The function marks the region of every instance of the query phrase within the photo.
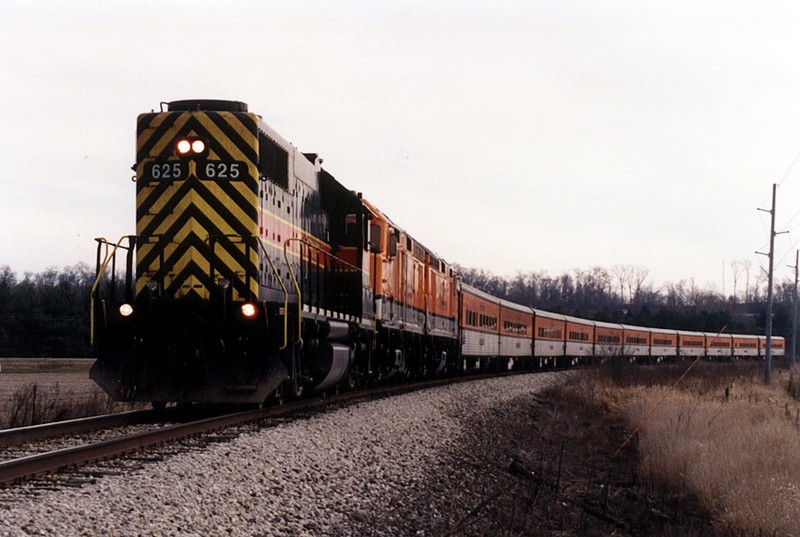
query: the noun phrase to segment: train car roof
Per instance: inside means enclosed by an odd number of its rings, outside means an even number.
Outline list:
[[[541,317],[546,318],[563,321],[566,321],[567,317],[566,315],[551,312],[534,308],[532,310],[536,317]]]
[[[618,323],[614,323],[599,321],[593,321],[596,327],[608,328],[617,329],[623,329],[623,325]]]
[[[532,314],[534,310],[529,307],[503,299],[500,299],[499,302],[501,307],[504,308],[509,309],[520,312],[523,312],[527,314]]]
[[[680,332],[676,329],[658,328],[647,328],[647,330],[649,330],[653,333],[676,335]]]
[[[733,338],[734,336],[733,334],[727,333],[703,333],[706,337],[725,338]]]
[[[461,287],[462,291],[467,292],[477,297],[485,300],[494,304],[500,304],[501,299],[474,287],[468,284],[462,282]]]
[[[697,336],[704,337],[706,333],[695,331],[677,330],[678,334],[681,336]]]
[[[564,317],[567,322],[573,322],[571,323],[586,325],[594,327],[594,321],[587,319],[577,317],[573,316],[565,315]]]
[[[645,332],[652,332],[652,329],[647,327],[637,326],[633,325],[621,324],[622,328],[626,330]]]

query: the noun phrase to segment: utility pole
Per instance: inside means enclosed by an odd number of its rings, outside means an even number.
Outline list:
[[[792,344],[790,356],[790,369],[794,367],[796,361],[797,343],[797,331],[798,321],[797,317],[798,311],[798,267],[800,267],[800,250],[796,250],[796,261],[794,266],[795,274],[793,298],[793,314],[792,337]]]
[[[771,385],[771,348],[772,326],[773,290],[773,268],[775,228],[775,216],[776,192],[777,184],[773,183],[772,190],[772,197],[771,210],[757,209],[761,211],[770,213],[771,217],[771,222],[769,248],[769,253],[755,252],[761,255],[768,255],[769,262],[768,275],[768,303],[766,325],[766,345],[765,354],[764,385]]]

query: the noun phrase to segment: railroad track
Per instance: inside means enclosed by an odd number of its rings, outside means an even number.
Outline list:
[[[82,433],[93,430],[152,422],[156,416],[154,410],[138,410],[104,415],[42,424],[37,425],[0,430],[0,448],[4,448],[53,437]]]
[[[0,448],[6,448],[58,437],[83,434],[91,431],[146,424],[177,422],[182,422],[220,414],[220,410],[209,407],[203,408],[196,408],[170,407],[159,411],[150,409],[130,411],[41,424],[37,425],[0,430]]]
[[[474,376],[422,381],[409,384],[385,386],[300,400],[278,406],[226,414],[171,425],[83,445],[40,453],[0,462],[0,486],[4,487],[73,467],[77,468],[95,461],[115,458],[200,435],[218,432],[230,427],[316,411],[332,406],[467,381],[478,380],[496,375],[478,375]],[[64,431],[88,430],[152,419],[154,411],[142,411],[82,420],[70,420],[75,423],[54,424],[3,431],[0,435],[0,446],[26,441],[37,435],[52,436]]]

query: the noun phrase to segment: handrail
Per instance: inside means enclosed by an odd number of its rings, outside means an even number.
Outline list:
[[[284,242],[284,258],[286,261],[289,272],[297,293],[298,315],[298,322],[297,337],[294,343],[302,347],[303,342],[302,337],[302,293],[290,261],[288,255],[288,247],[289,243],[295,241],[311,245],[303,239],[292,237],[286,239]],[[285,324],[288,328],[288,304],[285,313]],[[302,250],[300,253],[302,258]]]
[[[278,282],[282,288],[284,295],[284,341],[283,346],[278,350],[283,351],[288,347],[288,315],[285,313],[288,312],[288,291],[282,280],[281,276],[270,257],[260,237],[256,237],[257,241],[261,248],[263,253],[269,264]]]
[[[291,242],[298,242],[305,245],[327,257],[335,259],[343,266],[349,267],[358,272],[364,272],[360,268],[330,253],[325,251],[303,238],[291,237],[284,240],[284,255],[291,278],[297,293],[298,301],[298,329],[297,331],[298,337],[295,341],[295,343],[302,346],[303,341],[301,336],[302,332],[302,292],[291,264],[288,253],[288,247]],[[302,250],[300,256],[302,261]]]
[[[129,237],[126,235],[121,237],[110,251],[111,243],[103,237],[94,239],[99,243],[98,248],[99,249],[105,246],[105,253],[103,259],[102,265],[98,267],[97,274],[92,286],[90,297],[90,346],[94,347],[94,330],[95,318],[94,314],[95,294],[104,273],[109,263],[115,257],[117,250],[121,247],[122,241]]]

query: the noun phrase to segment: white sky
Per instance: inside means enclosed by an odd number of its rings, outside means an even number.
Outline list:
[[[753,252],[768,250],[769,215],[755,209],[768,208],[772,183],[778,183],[777,229],[796,229],[776,238],[776,278],[789,277],[800,232],[800,163],[792,166],[800,148],[800,2],[591,0],[451,1],[72,1],[4,0],[0,20],[0,96],[4,113],[0,133],[0,262],[21,273],[94,261],[94,237],[116,238],[135,231],[133,165],[136,117],[165,101],[194,98],[240,99],[301,150],[321,154],[326,169],[348,188],[360,191],[420,241],[450,261],[504,275],[533,270],[556,275],[573,269],[626,264],[648,267],[654,284],[694,278],[700,286],[722,289],[723,271],[734,260],[750,260],[755,268],[767,262]]]

